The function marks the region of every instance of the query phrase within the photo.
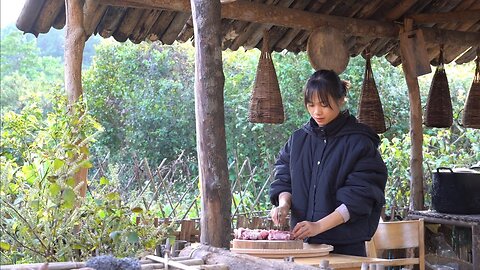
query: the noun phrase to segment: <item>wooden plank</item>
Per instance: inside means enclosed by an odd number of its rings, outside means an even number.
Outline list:
[[[146,258],[154,261],[163,263],[170,266],[183,270],[193,270],[197,269],[197,268],[183,264],[180,262],[175,261],[152,255],[147,255]]]
[[[472,262],[475,269],[479,269],[477,268],[480,267],[480,224],[475,224],[477,225],[472,225]]]
[[[59,30],[60,29],[62,29],[66,24],[65,7],[66,6],[63,6],[57,15],[57,16],[53,22],[52,27]]]
[[[49,31],[57,16],[61,11],[64,8],[65,2],[64,0],[49,0],[51,1],[46,1],[42,8],[37,20],[36,21],[35,25],[33,26],[34,32],[42,33],[46,33]]]
[[[219,1],[201,0],[192,0],[192,16],[194,24],[195,48],[195,108],[198,164],[202,198],[201,207],[201,243],[217,247],[229,248],[230,244],[231,222],[231,192],[227,166],[225,130],[225,119],[223,89],[225,80],[222,67],[221,28],[221,5]]]
[[[31,31],[36,20],[41,11],[44,4],[45,0],[27,0],[25,3],[19,16],[16,23],[17,28],[22,31],[27,32]],[[34,32],[33,31],[34,35],[35,35],[39,34]]]
[[[244,47],[250,48],[257,47],[260,41],[263,37],[263,31],[265,30],[269,30],[275,25],[273,24],[262,24],[261,27],[255,27],[253,33],[248,36],[247,39],[244,44]],[[279,6],[288,8],[294,1],[292,0],[280,0],[276,6]],[[298,5],[295,5],[291,8],[298,9]],[[270,42],[270,49],[272,48],[274,44]]]
[[[99,35],[103,37],[104,38],[108,38],[112,36],[112,35],[117,29],[125,15],[128,10],[128,8],[122,7],[109,7],[106,11],[104,15],[104,17],[100,22],[96,29]]]
[[[113,34],[113,35],[115,39],[116,40],[120,42],[125,42],[131,35],[137,25],[138,21],[145,16],[143,16],[146,11],[147,10],[141,9],[129,9],[121,21],[120,24]]]
[[[232,19],[292,28],[296,28],[310,31],[323,25],[328,25],[336,28],[346,34],[351,35],[369,37],[377,37],[398,38],[399,28],[395,23],[388,22],[351,18],[321,14],[300,10],[251,2],[237,1],[239,2],[226,3],[222,5],[222,17]],[[472,45],[477,45],[480,41],[480,33],[473,33],[439,29],[433,29],[425,27],[423,29],[427,41],[442,44],[451,43],[455,44]],[[98,0],[102,3],[117,6],[125,6],[141,8],[157,8],[185,12],[190,12],[190,6],[188,0],[171,1],[165,0]],[[241,10],[244,12],[237,12]]]
[[[185,42],[188,40],[193,37],[193,31],[194,33],[193,26],[193,22],[191,17],[190,17],[185,24],[183,28],[178,35],[178,36],[177,40],[181,42]]]
[[[398,35],[398,26],[392,23],[342,17],[321,14],[288,8],[251,2],[237,1],[223,4],[221,10],[221,16],[224,18],[260,23],[307,30],[312,30],[323,25],[333,26],[346,33],[365,36],[382,36],[394,38]],[[188,0],[180,0],[176,1],[164,0],[99,0],[100,3],[116,6],[121,6],[141,8],[157,8],[185,12],[190,12],[190,4]],[[244,12],[237,12],[240,10]]]
[[[475,59],[477,54],[476,53],[477,49],[480,48],[480,46],[476,47],[472,47],[460,56],[455,62],[458,64],[462,64],[467,63],[474,60]]]
[[[404,66],[409,69],[411,73],[415,74],[415,76],[419,76],[430,73],[431,71],[429,60],[427,53],[426,47],[424,42],[423,35],[421,30],[416,30],[405,32],[400,34],[400,42],[402,57],[402,62]]]
[[[154,10],[145,10],[144,14],[143,14],[133,30],[130,36],[130,39],[135,43],[139,43],[145,40],[147,36],[151,31],[151,29],[160,15],[162,11],[153,9]]]
[[[104,14],[107,8],[107,6],[98,4],[98,0],[87,0],[85,2],[83,10],[84,14],[84,26],[86,34],[87,37],[91,36],[94,32],[96,28]]]
[[[473,10],[466,10],[449,12],[439,13],[427,13],[413,14],[408,17],[412,19],[417,23],[435,23],[456,22],[454,23],[469,21],[476,22],[480,20],[480,10],[477,9]]]
[[[187,22],[191,15],[190,13],[178,12],[175,16],[170,24],[163,34],[160,39],[163,43],[168,45],[173,44],[173,43],[177,38],[180,32],[183,28],[186,22]]]

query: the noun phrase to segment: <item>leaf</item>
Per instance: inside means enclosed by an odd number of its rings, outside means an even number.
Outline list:
[[[109,180],[105,177],[103,175],[100,179],[100,185],[107,185],[109,184]]]
[[[88,147],[81,147],[80,150],[80,152],[86,155],[89,155],[89,151]]]
[[[63,160],[56,158],[58,159],[55,159],[53,164],[54,168],[55,171],[61,168],[65,163]]]
[[[101,219],[105,219],[106,215],[105,211],[103,210],[99,210],[97,213],[97,214]]]
[[[49,188],[49,189],[51,196],[56,196],[60,193],[61,189],[60,185],[59,185],[56,183],[52,183]]]
[[[1,241],[0,244],[0,248],[3,250],[7,251],[11,249],[11,247],[9,243],[4,241]]]
[[[75,201],[76,195],[74,191],[70,188],[67,189],[63,191],[63,202],[62,206],[68,209],[73,209]]]
[[[132,212],[135,213],[142,213],[143,211],[144,210],[140,207],[134,207],[133,209],[132,207]]]
[[[139,237],[137,233],[138,232],[128,232],[127,235],[127,242],[131,243],[132,244],[139,242]]]
[[[24,174],[25,178],[29,184],[33,184],[34,180],[35,180],[36,174],[34,167],[31,165],[26,165],[22,166],[22,173]]]
[[[121,232],[119,231],[114,231],[110,233],[109,236],[111,239],[115,241],[115,240],[119,239],[119,238],[121,234]]]
[[[93,165],[89,160],[85,160],[81,163],[81,167],[84,168],[88,168],[86,169],[91,168],[93,167]]]
[[[73,188],[75,187],[75,181],[73,177],[71,177],[67,179],[66,182],[67,185]]]
[[[120,199],[120,196],[118,192],[112,192],[110,193],[106,195],[108,196],[106,196],[108,200],[116,200]]]
[[[32,200],[31,202],[30,200],[30,206],[33,208],[31,209],[38,210],[40,205],[40,204],[39,200]]]

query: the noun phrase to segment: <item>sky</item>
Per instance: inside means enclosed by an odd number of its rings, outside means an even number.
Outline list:
[[[5,27],[7,25],[12,23],[15,24],[18,17],[22,9],[25,2],[25,0],[0,0],[0,7],[1,15],[0,13],[1,24],[1,28]]]

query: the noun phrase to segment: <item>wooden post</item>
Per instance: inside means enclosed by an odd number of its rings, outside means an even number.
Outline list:
[[[201,232],[200,243],[218,247],[229,248],[231,228],[231,193],[227,166],[223,88],[224,84],[224,77],[222,64],[221,29],[221,4],[219,0],[191,0],[191,4],[195,41],[195,106],[198,161],[202,200],[201,205]]]
[[[408,88],[409,99],[410,103],[410,125],[411,147],[411,152],[410,167],[411,171],[410,188],[411,189],[410,206],[410,210],[420,210],[424,209],[423,170],[423,157],[422,148],[423,142],[422,111],[419,86],[417,76],[414,71],[409,69],[410,64],[405,56],[408,52],[408,49],[403,42],[400,43],[402,62],[402,66]],[[411,31],[407,28],[410,23],[411,22],[407,22],[404,31]]]
[[[71,106],[80,99],[83,93],[81,78],[83,53],[85,45],[86,37],[83,24],[83,0],[65,0],[66,16],[66,31],[64,56],[65,60],[65,87],[68,98],[70,111],[73,107]],[[88,170],[85,168],[80,168],[74,177],[77,185],[83,182],[83,185],[80,189],[80,195],[84,197],[86,193],[87,183],[86,179]]]

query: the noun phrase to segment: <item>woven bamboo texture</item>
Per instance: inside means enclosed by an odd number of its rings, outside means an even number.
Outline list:
[[[284,112],[281,94],[276,73],[273,62],[268,43],[268,34],[264,31],[264,38],[256,75],[249,107],[249,114],[248,118],[250,122],[257,123],[266,123],[279,124],[284,122]]]
[[[358,118],[359,122],[363,123],[369,126],[377,133],[384,133],[387,129],[385,123],[384,113],[379,95],[374,78],[370,60],[370,55],[368,54],[365,56],[366,60],[366,64],[364,76],[364,80],[362,85],[359,103],[358,108]]]
[[[465,103],[464,109],[464,113],[462,119],[462,123],[464,127],[480,129],[480,64],[479,66],[480,60],[480,53],[477,53],[476,66],[475,75]]]
[[[427,100],[425,112],[425,120],[424,122],[425,126],[429,127],[446,128],[451,126],[453,122],[453,118],[452,105],[448,82],[446,73],[444,68],[443,49],[442,47],[440,51],[439,64],[436,69],[432,82]]]

